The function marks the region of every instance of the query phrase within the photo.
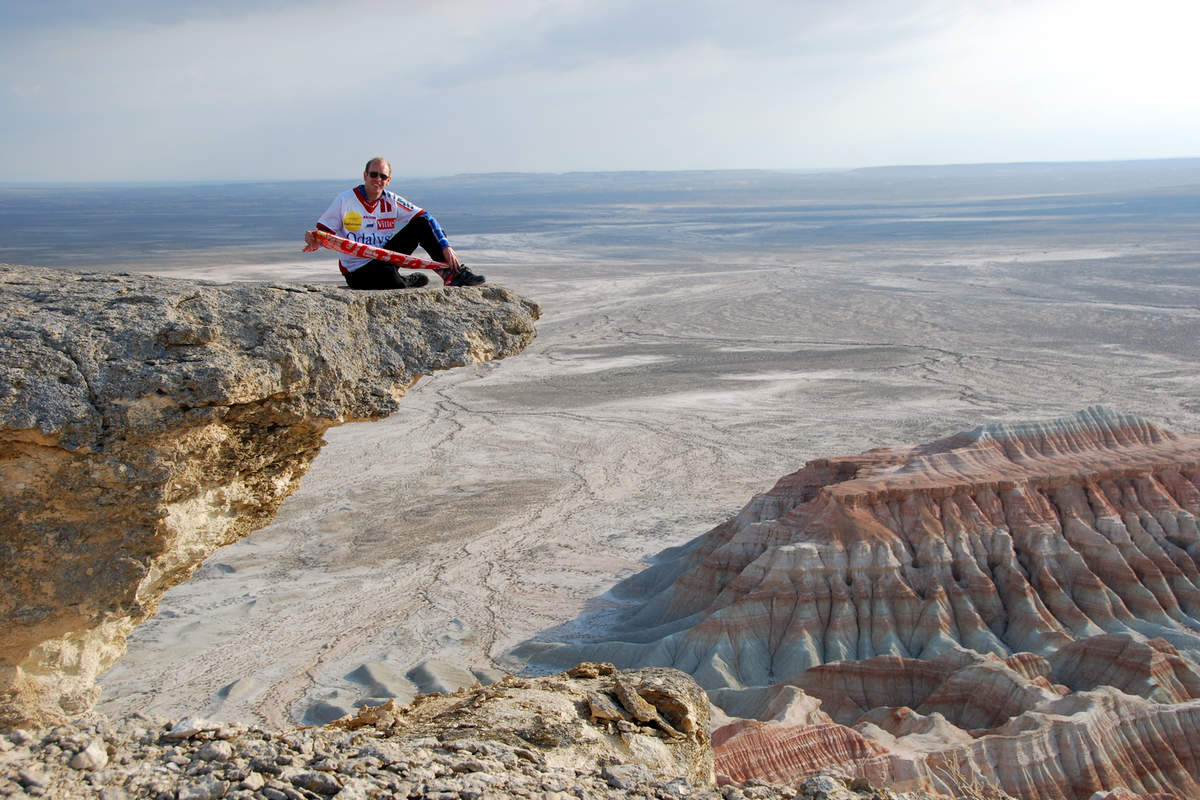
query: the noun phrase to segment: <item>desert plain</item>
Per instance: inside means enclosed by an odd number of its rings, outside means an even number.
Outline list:
[[[1139,415],[1176,433],[1200,433],[1200,254],[1200,217],[1190,207],[1164,215],[1070,193],[1060,214],[1045,197],[1027,208],[964,196],[908,218],[901,212],[844,236],[805,236],[804,211],[762,215],[713,235],[713,219],[685,212],[639,227],[637,209],[616,216],[602,236],[549,235],[481,233],[455,237],[455,246],[476,271],[542,305],[537,340],[520,356],[424,377],[390,419],[333,428],[318,459],[271,525],[216,553],[192,579],[167,593],[156,616],[133,633],[126,656],[103,678],[100,710],[286,724],[327,722],[369,699],[446,689],[530,668],[509,651],[531,638],[564,641],[594,633],[623,600],[608,590],[652,562],[657,553],[703,534],[810,459],[934,439],[988,423],[1044,419],[1099,405]],[[145,271],[215,281],[339,282],[331,256],[254,265],[205,262]]]

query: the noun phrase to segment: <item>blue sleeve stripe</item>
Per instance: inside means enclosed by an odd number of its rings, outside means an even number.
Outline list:
[[[431,229],[439,244],[443,247],[449,247],[450,245],[445,233],[438,223],[435,218],[426,211],[422,211],[419,216],[424,216],[429,222]]]

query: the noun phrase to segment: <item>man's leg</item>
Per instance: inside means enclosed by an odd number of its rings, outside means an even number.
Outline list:
[[[421,214],[412,219],[383,245],[384,249],[408,255],[412,254],[417,246],[422,247],[432,261],[443,262],[444,256],[443,249],[429,220],[428,216]]]
[[[385,243],[384,248],[392,251],[410,255],[419,244],[433,261],[445,263],[445,253],[438,234],[430,217],[423,213],[415,217]],[[476,275],[463,265],[457,271],[447,267],[434,270],[441,276],[445,284],[451,286],[460,286],[477,285],[484,282],[483,276]]]
[[[397,265],[375,258],[345,277],[350,288],[361,289],[378,289],[411,288],[428,285],[429,278],[420,271],[407,274],[401,273]],[[434,261],[441,261],[443,254],[442,248],[427,224],[423,227],[428,231],[428,235],[423,234],[422,225],[415,225],[411,222],[383,244],[383,249],[408,255],[420,244]]]
[[[345,275],[346,284],[352,289],[372,290],[414,288],[428,284],[428,279],[425,275],[417,273],[407,276],[399,272],[396,266],[388,262],[374,260],[365,264],[361,267]]]
[[[400,273],[397,265],[383,260],[375,259],[368,262],[347,276],[347,282],[351,288],[372,289],[411,288],[428,284],[428,277],[420,272],[415,272],[407,275]],[[389,239],[382,248],[390,251],[410,255],[418,245],[422,246],[433,260],[441,261],[443,250],[427,224],[423,227],[429,232],[424,236],[421,225],[414,225],[412,221]]]

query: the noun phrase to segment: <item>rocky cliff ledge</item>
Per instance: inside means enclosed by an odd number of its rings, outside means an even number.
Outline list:
[[[0,653],[0,725],[43,724],[88,710],[98,696],[93,679],[122,655],[129,630],[152,615],[165,590],[187,579],[210,553],[268,523],[318,454],[324,431],[335,424],[386,417],[417,378],[437,370],[516,355],[534,339],[539,307],[499,287],[358,294],[336,286],[254,285],[220,286],[134,275],[90,274],[0,265]]]
[[[1200,437],[1174,434],[1137,417],[1094,407],[1070,417],[1018,425],[989,425],[933,442],[812,461],[754,499],[734,517],[618,587],[610,598],[628,603],[620,622],[590,643],[529,644],[531,655],[570,661],[600,653],[620,666],[670,665],[693,674],[728,716],[712,732],[718,772],[737,780],[791,781],[830,767],[878,784],[956,792],[973,780],[1025,799],[1090,799],[1098,791],[1183,800],[1200,794]]]

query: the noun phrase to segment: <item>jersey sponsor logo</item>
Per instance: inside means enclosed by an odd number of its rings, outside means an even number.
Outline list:
[[[346,230],[352,232],[360,230],[363,224],[363,217],[358,213],[354,211],[348,211],[343,218],[343,225]]]
[[[346,238],[359,244],[376,247],[379,247],[386,243],[389,237],[385,235],[375,235],[371,233],[363,233],[359,234],[351,233]]]
[[[379,230],[390,230],[396,228],[396,218],[392,217],[385,217],[383,218],[379,218],[376,222],[376,228]]]

